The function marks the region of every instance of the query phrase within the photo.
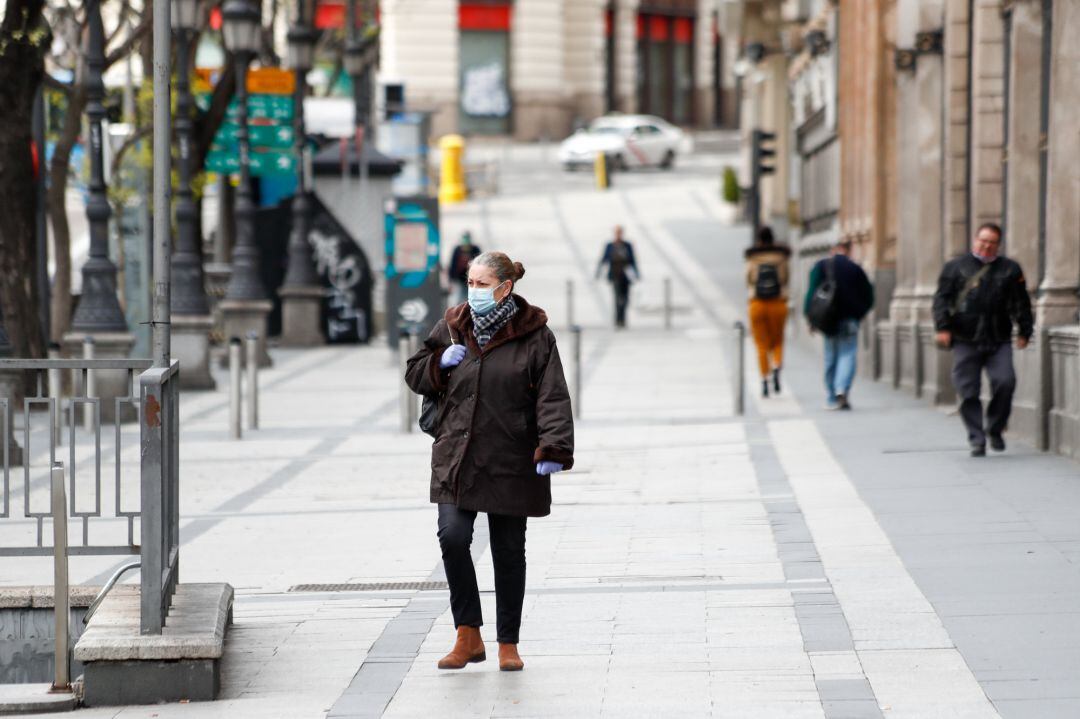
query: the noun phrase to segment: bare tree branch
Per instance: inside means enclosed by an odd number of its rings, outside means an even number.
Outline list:
[[[114,153],[110,167],[110,176],[114,177],[118,175],[124,157],[127,152],[139,142],[153,134],[153,126],[145,126],[138,129],[126,138],[119,148]]]
[[[110,67],[118,61],[128,56],[151,29],[151,19],[148,15],[143,17],[138,25],[125,40],[122,44],[118,46],[111,52],[107,54],[105,64],[106,68]]]

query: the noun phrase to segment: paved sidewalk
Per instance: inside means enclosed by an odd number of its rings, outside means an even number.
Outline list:
[[[290,591],[297,586],[442,581],[433,507],[427,503],[430,439],[398,432],[397,395],[400,371],[383,345],[274,352],[275,367],[263,374],[262,428],[238,442],[227,440],[225,390],[183,400],[183,581],[229,581],[237,587],[236,623],[227,641],[222,700],[213,703],[83,710],[86,717],[672,717],[1055,717],[1075,716],[1077,654],[1039,628],[1036,612],[1051,612],[1048,626],[1072,642],[1076,545],[1055,545],[1052,560],[1028,565],[1025,552],[1045,549],[1034,528],[998,526],[1005,508],[971,501],[993,484],[1029,522],[1062,522],[1080,504],[1071,484],[1076,464],[1019,450],[991,461],[980,480],[958,454],[887,450],[946,445],[954,420],[882,387],[860,386],[852,415],[818,412],[815,356],[793,347],[788,391],[766,404],[751,398],[746,419],[731,416],[729,324],[743,312],[739,260],[744,234],[724,227],[714,177],[698,167],[688,175],[622,176],[617,191],[514,194],[446,211],[445,237],[470,227],[481,247],[505,249],[528,268],[520,292],[549,311],[567,362],[565,280],[576,282],[575,318],[585,326],[586,385],[575,469],[553,479],[553,515],[528,523],[529,576],[521,643],[525,672],[499,673],[491,624],[484,629],[492,659],[459,672],[438,672],[434,664],[454,640],[446,589]],[[611,332],[609,287],[589,279],[613,223],[624,222],[646,279],[634,291],[630,331]],[[492,569],[483,522],[478,522],[475,550],[485,615],[494,620]],[[948,528],[995,532],[999,551],[957,553]],[[1024,462],[1044,475],[1023,480],[1039,497],[1025,499],[998,468]],[[5,583],[48,582],[48,564],[25,562],[5,574]],[[665,333],[659,309],[664,276],[673,278],[677,328]],[[80,558],[71,571],[76,582],[102,577],[111,560]],[[1016,583],[1010,593],[994,591],[994,571]],[[532,189],[561,187],[553,175],[534,178]],[[978,554],[978,572],[960,569]],[[1016,700],[1025,690],[1039,702]]]

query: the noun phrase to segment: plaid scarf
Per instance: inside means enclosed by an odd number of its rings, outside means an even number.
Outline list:
[[[509,295],[494,309],[485,315],[478,315],[475,311],[471,311],[473,323],[473,332],[479,346],[482,350],[497,332],[507,325],[519,308]]]

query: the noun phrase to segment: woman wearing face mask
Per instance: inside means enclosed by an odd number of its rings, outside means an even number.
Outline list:
[[[438,663],[440,669],[456,669],[486,659],[479,592],[470,550],[476,513],[487,513],[495,577],[496,617],[500,670],[515,671],[524,668],[517,647],[525,587],[525,535],[527,518],[549,515],[551,501],[550,474],[572,468],[574,436],[570,399],[553,333],[547,326],[546,313],[512,292],[525,268],[500,252],[487,252],[473,259],[468,274],[468,302],[450,308],[406,367],[406,382],[416,393],[439,398],[436,438],[432,448],[431,502],[438,505],[438,530],[457,638],[453,650]]]

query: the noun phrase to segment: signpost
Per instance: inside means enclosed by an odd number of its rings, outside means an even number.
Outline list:
[[[293,120],[295,111],[293,95],[295,88],[295,76],[292,71],[275,68],[251,69],[247,75],[249,128],[251,148],[250,169],[253,177],[296,174],[298,164],[295,156]],[[205,169],[220,174],[231,174],[239,172],[239,152],[237,138],[239,127],[236,121],[239,109],[235,97],[226,110],[226,119],[218,130],[206,159]],[[195,83],[198,89],[210,90],[214,74],[202,69]]]

